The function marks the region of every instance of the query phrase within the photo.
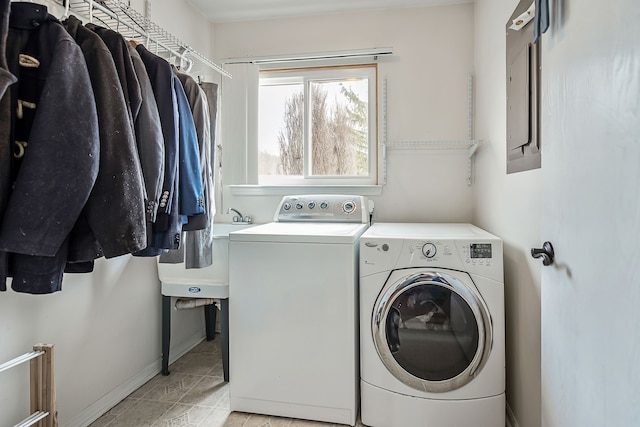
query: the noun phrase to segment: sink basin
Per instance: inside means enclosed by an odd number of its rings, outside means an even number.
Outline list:
[[[235,231],[254,226],[253,224],[237,224],[221,223],[213,225],[213,264],[205,268],[186,269],[184,263],[171,264],[158,262],[158,274],[162,287],[162,295],[180,297],[203,298],[228,298],[228,243],[229,233]]]

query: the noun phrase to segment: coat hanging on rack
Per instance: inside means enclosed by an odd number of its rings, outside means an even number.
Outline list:
[[[6,290],[6,277],[13,277],[12,288],[18,292],[51,293],[61,290],[63,272],[92,272],[94,259],[103,256],[108,258],[130,253],[146,256],[159,254],[180,246],[183,226],[199,236],[192,242],[210,240],[213,211],[213,194],[206,178],[211,178],[210,151],[201,144],[203,127],[195,128],[193,100],[186,95],[183,82],[172,71],[166,60],[151,53],[142,44],[134,48],[117,32],[92,24],[85,25],[65,10],[65,27],[40,4],[0,0],[0,54],[7,44],[9,64],[4,64],[4,54],[0,59],[0,84],[8,85],[16,77],[18,82],[0,94],[0,269],[0,290]],[[210,265],[206,256],[193,267]],[[202,95],[203,112],[207,103]],[[6,32],[9,43],[3,43]]]
[[[158,109],[149,77],[143,62],[134,46],[129,42],[128,48],[140,86],[142,102],[139,112],[134,124],[137,145],[147,193],[147,206],[146,210],[148,227],[155,221],[162,190],[164,170],[164,144]],[[148,237],[152,236],[152,231],[148,230]],[[148,244],[152,243],[149,238]]]
[[[9,272],[13,277],[12,288],[18,292],[41,293],[55,292],[61,289],[62,274],[66,261],[70,234],[89,196],[98,172],[99,152],[98,124],[95,103],[85,60],[80,48],[55,17],[48,14],[45,6],[32,3],[11,3],[9,36],[7,42],[7,58],[10,71],[19,79],[4,95],[10,97],[12,116],[0,118],[1,123],[7,121],[13,124],[11,141],[16,141],[15,148],[19,148],[12,160],[10,173],[2,172],[2,180],[10,179],[13,188],[2,216],[2,225],[0,231],[0,251],[5,252],[0,260],[0,283],[4,283]]]
[[[4,95],[10,85],[16,82],[17,78],[9,71],[8,65],[6,59],[6,43],[9,27],[10,0],[0,0],[0,118],[4,118],[0,122],[0,221],[10,194],[10,179],[7,178],[10,170],[11,162],[11,145],[10,134],[11,128],[10,121],[4,119],[10,117],[10,97]],[[1,260],[7,255],[0,252],[0,291],[6,291],[6,284],[1,270],[3,265],[6,265],[6,260]]]
[[[63,23],[66,29],[82,49],[88,68],[97,109],[100,141],[100,159],[98,176],[83,212],[86,218],[83,229],[78,233],[74,233],[74,237],[79,236],[83,244],[71,245],[79,250],[68,254],[69,262],[82,262],[91,261],[102,256],[110,258],[141,250],[146,247],[145,191],[132,123],[112,54],[100,36],[86,27],[75,16],[71,16]]]
[[[165,158],[164,165],[163,187],[155,223],[153,227],[153,238],[152,245],[135,254],[141,256],[155,256],[165,252],[169,249],[176,249],[180,242],[180,224],[170,220],[171,210],[174,199],[174,192],[177,192],[178,118],[178,108],[174,90],[171,67],[166,61],[150,52],[143,45],[137,44],[136,49],[146,68],[157,104],[163,137]]]
[[[204,101],[202,120],[204,138],[204,145],[202,151],[206,157],[204,161],[206,163],[203,169],[203,180],[205,188],[205,201],[209,217],[205,230],[187,231],[187,234],[192,233],[187,239],[185,247],[185,268],[202,268],[213,264],[213,219],[216,211],[214,190],[215,180],[215,155],[215,126],[217,114],[218,87],[217,83],[201,82],[198,85]]]
[[[203,215],[205,211],[202,183],[200,172],[201,165],[196,130],[189,102],[179,78],[174,73],[173,76],[176,98],[178,102],[179,136],[179,212],[182,217],[182,224],[187,224],[190,217],[195,217]]]
[[[0,0],[0,98],[2,98],[8,87],[16,81],[16,77],[8,70],[8,66],[6,60],[6,42],[8,34],[9,18],[10,4],[10,0]]]
[[[160,256],[160,263],[185,263],[185,268],[203,268],[209,266],[213,263],[213,238],[212,229],[215,210],[213,192],[211,120],[215,120],[215,111],[213,117],[209,110],[209,103],[204,91],[194,79],[187,74],[174,70],[185,91],[194,120],[200,155],[200,177],[203,187],[206,214],[190,217],[188,223],[183,225],[183,243],[178,250],[174,250]]]
[[[110,29],[99,26],[92,23],[86,23],[86,28],[98,34],[104,42],[111,53],[116,67],[117,76],[120,81],[121,86],[129,112],[131,117],[132,123],[136,121],[142,102],[142,96],[139,81],[132,62],[128,47],[128,44],[122,35]]]

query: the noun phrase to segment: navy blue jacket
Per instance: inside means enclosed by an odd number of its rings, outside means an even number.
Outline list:
[[[193,117],[190,105],[180,79],[174,73],[173,77],[179,114],[179,213],[183,216],[191,216],[200,215],[205,213],[205,209],[201,171],[200,153],[197,135]],[[185,223],[186,218],[183,218],[183,223]]]

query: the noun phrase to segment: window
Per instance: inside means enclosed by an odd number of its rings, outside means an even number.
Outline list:
[[[376,99],[377,65],[326,67],[260,71],[259,85],[258,172],[260,185],[336,185],[344,184],[355,185],[376,184],[377,164]]]

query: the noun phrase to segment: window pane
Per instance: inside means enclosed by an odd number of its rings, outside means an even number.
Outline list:
[[[323,67],[272,69],[260,71],[258,117],[258,172],[260,185],[317,185],[368,184],[375,183],[376,177],[375,91],[376,69],[372,64],[359,67]]]
[[[259,175],[303,175],[303,140],[304,136],[303,125],[303,83],[295,84],[279,84],[261,85],[259,91]]]
[[[368,120],[368,79],[363,78],[316,81],[310,82],[311,114],[311,175],[322,176],[366,176],[368,172],[368,153],[369,149]]]

